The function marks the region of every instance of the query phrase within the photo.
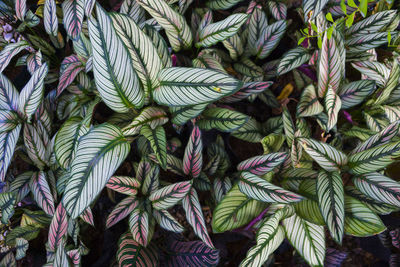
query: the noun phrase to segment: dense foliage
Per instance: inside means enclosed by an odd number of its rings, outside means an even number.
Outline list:
[[[113,260],[120,266],[215,266],[224,262],[221,242],[216,242],[217,233],[235,232],[252,238],[254,242],[242,259],[240,266],[257,266],[273,262],[273,253],[286,239],[307,264],[314,266],[338,266],[345,257],[326,246],[329,238],[341,245],[345,235],[365,237],[379,234],[393,240],[395,246],[399,246],[399,230],[389,232],[380,217],[400,209],[400,185],[386,169],[400,157],[400,65],[399,4],[388,0],[373,1],[307,0],[302,1],[180,0],[134,0],[112,1],[80,0],[41,0],[37,3],[26,0],[4,0],[0,4],[0,177],[2,183],[0,197],[1,219],[1,266],[16,266],[18,260],[27,266],[24,258],[32,242],[46,252],[42,259],[46,266],[79,266],[94,245],[88,245],[86,232],[93,228],[99,233],[114,227],[122,228]],[[107,213],[101,208],[105,203],[115,203]]]

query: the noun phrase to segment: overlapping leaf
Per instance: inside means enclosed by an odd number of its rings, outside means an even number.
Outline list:
[[[128,195],[136,195],[140,186],[140,182],[137,180],[131,177],[125,176],[112,176],[108,181],[106,185],[108,189],[109,188],[117,192]]]
[[[273,153],[260,156],[256,156],[242,162],[238,164],[237,169],[240,171],[244,171],[252,173],[256,175],[261,175],[265,174],[270,171],[271,171],[276,167],[283,163],[287,156],[287,153],[283,152],[275,152],[277,153]]]
[[[216,129],[223,132],[231,132],[236,130],[243,126],[249,119],[248,115],[229,109],[225,108],[221,108],[215,107],[217,108],[210,108],[204,111],[201,118],[197,123],[200,128],[207,130]]]
[[[49,247],[51,250],[55,250],[60,244],[64,235],[67,233],[68,222],[67,218],[67,214],[65,208],[64,208],[62,203],[60,203],[57,207],[53,216],[53,218],[50,225],[48,237],[48,243]]]
[[[170,185],[157,190],[150,195],[149,199],[152,203],[153,207],[158,210],[167,209],[173,206],[183,199],[191,189],[191,181],[184,181],[186,182],[181,182]]]
[[[193,128],[191,135],[185,150],[183,161],[183,170],[186,175],[190,175],[191,177],[195,178],[199,177],[202,167],[203,163],[203,159],[202,154],[203,145],[201,137],[201,132],[198,126],[196,124]]]
[[[153,129],[148,125],[143,125],[140,130],[140,134],[146,137],[146,138],[150,143],[152,149],[155,154],[158,161],[158,162],[163,169],[166,169],[167,162],[166,141],[166,136],[164,128],[160,125],[156,127]]]
[[[257,58],[263,59],[270,55],[271,52],[276,48],[284,34],[286,30],[287,24],[286,20],[280,20],[264,28],[259,38],[255,44],[255,49],[251,51],[253,55],[257,56]]]
[[[53,216],[54,212],[55,212],[54,199],[51,192],[50,187],[46,178],[46,176],[45,172],[41,171],[33,173],[30,183],[30,188],[35,200],[39,207],[41,207],[48,215]]]
[[[107,229],[111,227],[129,215],[136,207],[138,205],[138,201],[137,201],[135,196],[130,196],[124,199],[115,206],[113,210],[107,218],[106,225]]]
[[[71,163],[70,177],[67,185],[65,191],[63,202],[68,213],[73,218],[77,218],[89,205],[96,197],[104,187],[110,178],[129,153],[130,147],[128,143],[118,128],[109,124],[103,124],[93,128],[84,136],[80,139],[77,147],[75,157]]]
[[[124,233],[121,237],[118,243],[117,259],[120,266],[127,266],[134,265],[140,267],[154,267],[158,266],[158,254],[156,250],[153,246],[144,247],[137,243],[132,237],[132,233]]]
[[[84,9],[84,0],[67,0],[62,3],[63,16],[63,21],[66,28],[66,30],[68,34],[73,40],[77,39],[81,32],[85,10]]]

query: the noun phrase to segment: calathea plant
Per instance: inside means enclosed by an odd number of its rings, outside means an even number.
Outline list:
[[[399,124],[400,104],[399,35],[397,31],[400,17],[392,1],[322,1],[306,0],[301,2],[214,0],[204,2],[152,0],[99,1],[89,0],[39,1],[36,6],[25,0],[0,2],[2,31],[0,58],[0,176],[2,187],[0,194],[2,245],[1,266],[16,266],[18,261],[27,264],[33,243],[42,240],[41,249],[46,250],[45,266],[77,266],[87,264],[85,256],[97,246],[90,243],[87,231],[122,230],[117,237],[112,262],[122,266],[214,266],[231,262],[222,252],[228,248],[215,234],[227,236],[231,230],[255,239],[235,265],[260,266],[273,260],[273,253],[287,239],[299,255],[311,266],[339,264],[345,257],[326,246],[328,237],[341,244],[345,235],[364,237],[382,233],[386,228],[379,216],[398,211],[400,204],[399,184],[386,169],[400,156]],[[109,210],[102,209],[104,203],[114,203]],[[254,148],[249,154],[241,151],[247,146]]]

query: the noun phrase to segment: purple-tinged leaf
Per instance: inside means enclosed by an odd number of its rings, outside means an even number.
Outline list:
[[[54,251],[59,245],[61,242],[63,237],[67,232],[68,225],[67,214],[62,202],[60,202],[53,216],[53,218],[50,225],[48,236],[48,244],[50,249]]]
[[[84,4],[85,14],[87,17],[90,17],[95,3],[96,3],[96,0],[84,0]]]
[[[67,251],[67,254],[71,260],[71,261],[74,266],[80,266],[81,258],[81,254],[79,249],[72,249],[74,250]]]
[[[5,76],[0,73],[0,109],[3,109],[17,111],[18,109],[18,103],[19,93],[18,91],[10,80]]]
[[[389,232],[392,239],[392,245],[397,248],[400,249],[400,228],[398,228]]]
[[[269,88],[273,83],[274,82],[268,81],[266,82],[253,82],[245,83],[243,87],[238,91],[232,95],[225,97],[221,99],[221,102],[228,103],[232,103],[240,101],[247,98],[252,95],[257,95],[263,92]]]
[[[391,254],[389,260],[389,267],[398,267],[400,264],[400,255],[398,254]]]
[[[57,89],[57,96],[59,96],[63,91],[66,88],[71,84],[79,73],[80,71],[84,70],[84,67],[80,59],[76,55],[72,55],[67,57],[62,61],[60,70],[60,74],[59,83]]]
[[[327,127],[327,131],[330,131],[336,124],[337,123],[339,110],[341,109],[341,100],[334,90],[333,90],[331,86],[329,84],[328,89],[324,100],[325,107],[328,117]]]
[[[281,2],[275,1],[268,1],[267,3],[271,13],[273,17],[277,20],[282,20],[286,19],[287,13],[287,8],[285,4]]]
[[[278,153],[273,153],[260,156],[256,156],[241,162],[236,168],[240,171],[247,171],[252,173],[256,175],[263,175],[270,171],[271,171],[276,167],[283,163],[287,156],[287,152],[276,152]]]
[[[188,143],[185,149],[185,152],[183,160],[183,170],[186,175],[189,175],[194,178],[197,178],[200,174],[202,167],[203,162],[202,153],[203,146],[201,136],[201,132],[198,126],[195,125],[193,129]]]
[[[84,15],[84,0],[65,0],[62,5],[63,15],[63,19],[64,25],[69,36],[74,40],[76,40],[81,32]]]
[[[326,267],[339,267],[341,266],[343,261],[347,258],[347,254],[346,252],[342,252],[332,248],[327,248],[326,253],[324,265]]]
[[[318,68],[318,97],[324,97],[327,91],[329,86],[331,86],[333,91],[337,92],[339,88],[341,79],[342,69],[341,71],[342,66],[340,60],[341,60],[341,56],[334,37],[329,39],[327,34],[325,34],[323,39]]]
[[[141,208],[135,208],[130,215],[129,220],[129,225],[132,235],[133,239],[142,246],[146,247],[148,245],[149,239],[148,240],[149,234],[149,226],[150,220],[148,212],[147,212]]]
[[[45,0],[44,8],[43,12],[43,16],[45,29],[48,34],[53,36],[57,36],[58,32],[58,20],[56,12],[56,1],[54,0]]]
[[[35,172],[32,177],[31,180],[30,184],[30,188],[33,194],[35,200],[38,205],[42,208],[45,213],[53,217],[55,210],[53,196],[52,196],[50,188],[46,178],[45,172],[41,171],[39,172]]]
[[[150,171],[146,176],[144,182],[143,182],[141,190],[144,195],[148,195],[157,190],[159,186],[159,177],[160,169],[158,165],[156,165],[152,167]]]
[[[128,195],[136,195],[140,186],[140,182],[137,180],[131,177],[125,176],[112,176],[106,185],[107,187],[108,188],[120,193]]]
[[[188,194],[184,197],[182,201],[182,205],[184,209],[186,214],[186,218],[190,225],[192,226],[195,233],[205,244],[211,248],[215,248],[208,234],[207,228],[205,223],[204,218],[201,207],[196,190],[193,187]]]
[[[94,228],[94,223],[93,214],[90,207],[87,207],[80,216],[81,219],[85,222],[93,226]]]
[[[24,21],[27,9],[26,2],[26,0],[15,0],[15,14],[18,19],[22,21]]]
[[[143,247],[134,240],[131,233],[126,233],[122,235],[118,243],[117,259],[120,266],[124,266],[149,267],[154,267],[158,266],[158,258],[159,256],[156,248],[152,245],[146,246],[148,247]]]
[[[273,50],[277,47],[286,30],[287,26],[287,21],[283,20],[280,20],[264,28],[259,38],[255,44],[255,49],[251,52],[260,59],[263,59],[270,55]]]
[[[121,201],[121,202],[117,204],[113,210],[107,218],[106,227],[109,228],[117,223],[123,219],[127,216],[135,209],[138,204],[138,201],[137,201],[135,196],[129,196]]]
[[[28,55],[27,60],[27,68],[30,74],[32,75],[38,68],[42,66],[42,54],[40,50],[35,53]]]
[[[183,181],[185,182],[180,182],[166,186],[154,192],[149,196],[149,200],[152,201],[153,208],[159,210],[163,209],[167,209],[173,206],[183,199],[182,198],[186,196],[190,190],[192,186],[192,181]]]
[[[211,248],[207,246],[201,241],[197,241],[183,242],[178,240],[174,240],[168,246],[169,256],[166,263],[168,267],[169,266],[217,266],[219,261],[219,251]]]
[[[137,180],[141,183],[143,182],[146,176],[150,171],[151,169],[151,165],[148,159],[147,158],[143,158],[139,163],[136,172],[136,180]]]

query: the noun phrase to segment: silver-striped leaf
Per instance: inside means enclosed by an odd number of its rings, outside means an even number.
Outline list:
[[[281,20],[265,27],[259,38],[256,42],[255,47],[252,51],[252,55],[255,55],[258,59],[263,59],[270,55],[273,50],[277,47],[286,30],[287,26],[287,21]]]
[[[327,127],[327,131],[330,131],[334,126],[335,128],[338,118],[338,114],[341,108],[341,100],[340,98],[332,88],[333,87],[329,86],[325,96],[324,99],[324,103],[326,112],[328,116],[328,121],[326,127]]]
[[[280,75],[284,74],[300,66],[310,60],[311,56],[309,53],[309,51],[301,46],[295,48],[290,50],[283,55],[278,65],[277,73]]]
[[[74,219],[78,217],[91,203],[97,196],[105,186],[107,182],[127,156],[130,150],[130,146],[128,142],[117,127],[104,123],[89,130],[89,132],[80,139],[76,149],[75,158],[71,161],[70,177],[65,190],[63,201],[65,207],[69,215]]]
[[[158,161],[158,162],[163,169],[166,169],[167,164],[166,135],[164,128],[160,125],[156,127],[153,129],[148,125],[147,124],[142,126],[140,130],[140,134],[144,136],[150,143],[152,149],[155,154]]]
[[[243,126],[249,119],[248,115],[226,108],[222,108],[217,107],[213,108],[206,109],[202,114],[201,119],[197,121],[197,125],[202,129],[207,130],[216,129],[223,132],[231,132],[236,130]]]
[[[127,112],[132,108],[140,108],[144,102],[144,91],[141,87],[139,79],[132,65],[130,56],[123,41],[119,38],[109,15],[97,4],[96,9],[98,21],[95,20],[94,17],[90,17],[88,22],[89,34],[93,50],[93,71],[97,89],[106,105],[115,111],[121,113]]]

